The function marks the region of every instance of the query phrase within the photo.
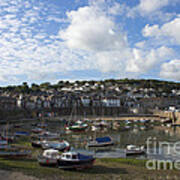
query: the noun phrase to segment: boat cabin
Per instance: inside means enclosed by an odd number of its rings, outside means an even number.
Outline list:
[[[51,149],[47,149],[49,150],[45,150],[43,153],[43,156],[47,158],[51,158],[56,159],[60,158],[60,155],[58,150]]]
[[[145,148],[143,146],[129,145],[127,145],[126,149],[129,150],[143,150]]]
[[[67,153],[63,153],[61,157],[61,159],[66,160],[79,160],[79,158],[78,153],[74,152],[65,152]]]

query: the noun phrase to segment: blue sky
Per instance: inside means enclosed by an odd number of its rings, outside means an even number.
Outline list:
[[[0,85],[20,84],[25,81],[29,83],[39,83],[48,81],[54,83],[60,80],[89,80],[93,79],[98,80],[110,78],[147,78],[180,81],[180,6],[180,0],[108,0],[27,0],[0,0]]]

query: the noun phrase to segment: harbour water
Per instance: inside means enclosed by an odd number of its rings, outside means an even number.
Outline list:
[[[162,124],[154,124],[150,122],[145,125],[141,123],[141,124],[136,122],[132,123],[128,123],[122,124],[121,128],[115,130],[114,131],[110,125],[107,127],[95,132],[90,130],[83,132],[70,132],[68,133],[65,131],[64,124],[60,122],[47,122],[47,127],[44,128],[49,131],[55,133],[60,133],[60,140],[65,140],[69,142],[71,146],[71,150],[82,152],[86,154],[92,154],[98,158],[126,158],[125,150],[127,145],[131,144],[139,146],[142,145],[148,147],[146,155],[136,156],[131,156],[132,158],[149,159],[166,159],[175,160],[180,158],[180,142],[178,147],[177,145],[180,140],[180,127],[172,127],[162,126]],[[114,142],[113,146],[97,148],[87,148],[87,142],[91,139],[98,137],[103,137],[105,136],[111,136]],[[30,133],[33,127],[31,122],[26,122],[19,128],[13,128],[13,125],[9,125],[8,129],[8,133],[12,135],[18,131],[24,131]],[[1,127],[1,132],[8,128],[5,125]],[[26,137],[30,143],[31,139]]]

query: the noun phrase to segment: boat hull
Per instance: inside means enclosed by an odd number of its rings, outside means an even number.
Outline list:
[[[113,146],[115,144],[112,142],[110,143],[103,143],[95,144],[91,143],[93,144],[90,143],[86,146],[91,147],[102,147]]]
[[[126,152],[126,156],[131,156],[144,155],[145,153],[145,151],[144,150],[140,150],[136,151],[135,149],[135,151],[131,150],[127,150]]]
[[[38,163],[42,166],[57,166],[57,159],[49,158],[41,156],[39,156],[38,159]]]
[[[68,161],[60,159],[58,161],[58,167],[61,169],[78,169],[76,170],[81,169],[90,168],[92,167],[95,160],[95,158],[91,158],[93,159],[87,160],[71,161],[72,160]]]

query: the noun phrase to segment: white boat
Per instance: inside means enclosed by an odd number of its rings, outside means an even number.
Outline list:
[[[127,145],[126,150],[126,156],[135,155],[140,155],[145,154],[145,150],[144,146],[129,145]]]
[[[46,141],[46,142],[41,144],[43,150],[44,149],[54,149],[60,151],[64,152],[62,151],[68,151],[70,148],[70,144],[66,141],[64,140],[60,142],[58,141]]]
[[[91,126],[91,130],[93,131],[97,131],[101,130],[101,128],[97,126],[93,126],[95,125]]]
[[[44,151],[43,154],[38,156],[38,158],[37,158],[40,165],[49,166],[55,166],[57,165],[57,161],[60,157],[60,154],[58,150],[50,149],[48,149]]]

